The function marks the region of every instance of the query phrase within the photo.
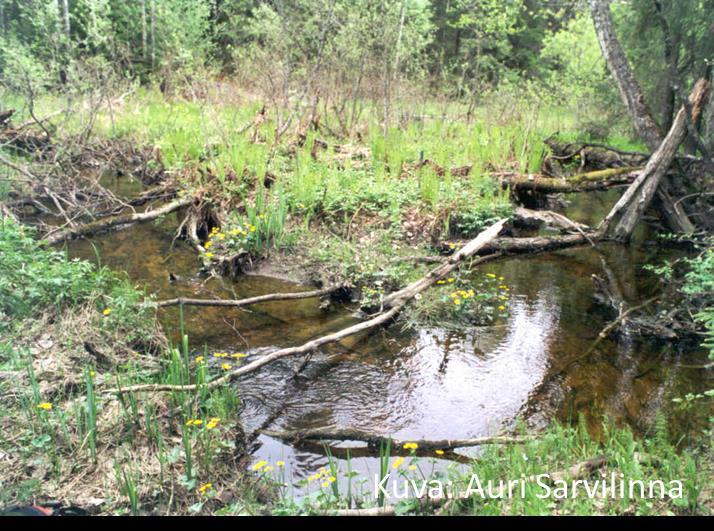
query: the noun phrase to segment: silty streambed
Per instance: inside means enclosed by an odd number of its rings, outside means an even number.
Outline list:
[[[673,408],[672,398],[712,387],[712,371],[689,367],[706,362],[706,354],[695,346],[654,341],[640,342],[625,333],[606,339],[590,356],[559,370],[587,351],[612,316],[594,304],[592,274],[614,278],[628,303],[635,305],[656,293],[657,279],[641,265],[660,262],[668,251],[645,245],[626,247],[602,244],[597,250],[586,247],[492,262],[471,273],[475,278],[488,272],[503,276],[512,293],[508,316],[491,325],[458,332],[432,327],[406,332],[398,326],[349,339],[314,354],[298,378],[293,378],[304,357],[282,359],[241,380],[237,386],[244,405],[242,421],[247,434],[263,425],[280,432],[324,427],[361,429],[402,439],[452,439],[485,436],[513,427],[519,418],[538,428],[553,418],[568,421],[583,413],[596,431],[603,417],[631,425],[640,434],[649,429],[657,412],[662,410],[682,433],[699,428],[706,414],[691,415]],[[266,293],[311,289],[275,278],[247,275],[234,280],[200,277],[200,262],[194,250],[173,238],[177,220],[171,215],[158,224],[143,224],[68,244],[69,255],[96,261],[124,272],[162,300],[178,296],[240,298]],[[317,299],[265,303],[247,308],[185,307],[184,317],[192,348],[212,352],[244,352],[258,356],[273,348],[296,345],[356,322],[349,307],[320,309]],[[254,457],[271,462],[286,461],[285,474],[296,483],[328,463],[320,445],[293,447],[263,434]],[[611,203],[613,195],[591,194],[574,198],[567,214],[580,221],[595,223]],[[379,469],[377,457],[354,451],[351,468],[370,481]],[[167,308],[160,316],[173,338],[177,338],[178,308]]]

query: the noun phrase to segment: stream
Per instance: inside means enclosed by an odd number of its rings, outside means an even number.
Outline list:
[[[613,316],[594,303],[592,274],[614,278],[628,303],[634,305],[656,294],[659,279],[641,266],[683,252],[647,244],[647,234],[638,236],[639,244],[626,247],[607,244],[495,261],[469,273],[476,276],[492,273],[503,276],[512,294],[508,315],[491,325],[458,332],[432,327],[409,331],[397,326],[341,342],[314,354],[298,378],[292,377],[305,358],[285,358],[243,379],[237,384],[244,408],[241,419],[247,434],[271,420],[269,429],[288,431],[322,427],[363,429],[403,439],[442,439],[487,436],[514,427],[518,419],[537,429],[555,418],[568,423],[583,414],[596,437],[603,418],[632,426],[639,435],[648,432],[658,411],[662,411],[680,434],[700,430],[707,415],[675,409],[672,398],[712,388],[712,371],[683,366],[706,363],[706,352],[683,343],[635,340],[625,332],[603,340],[595,351],[558,374],[564,365],[586,352]],[[177,219],[173,214],[158,224],[142,224],[67,244],[70,256],[83,258],[122,271],[161,300],[178,296],[240,298],[261,294],[312,289],[280,279],[249,275],[233,280],[199,276],[200,262],[195,251],[181,241],[172,241]],[[332,304],[328,310],[320,309],[316,299],[264,303],[246,308],[185,307],[185,324],[192,348],[200,352],[247,352],[252,360],[272,348],[296,345],[354,323],[353,307]],[[295,483],[328,463],[320,445],[293,447],[263,435],[253,457],[271,462],[285,461],[287,475]],[[566,215],[585,223],[596,223],[617,196],[597,193],[572,197]],[[355,449],[351,469],[370,479],[379,469],[377,457]],[[178,336],[178,308],[162,310],[161,320],[174,341]],[[124,178],[113,188],[129,195],[136,188]],[[449,462],[437,459],[434,466],[446,466]],[[461,452],[473,455],[477,448]]]

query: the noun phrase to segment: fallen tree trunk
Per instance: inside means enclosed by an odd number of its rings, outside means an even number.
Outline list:
[[[205,384],[206,388],[214,388],[230,382],[242,376],[255,371],[270,363],[286,357],[309,353],[323,346],[382,325],[392,320],[411,299],[454,270],[465,260],[474,255],[498,235],[507,221],[503,219],[498,221],[482,232],[456,253],[447,259],[444,264],[428,273],[426,277],[389,296],[389,302],[384,304],[384,311],[370,319],[335,332],[315,339],[296,347],[289,347],[277,350]],[[102,393],[112,393],[170,391],[186,391],[198,389],[195,384],[182,385],[162,384],[142,384],[126,387],[102,390]]]
[[[604,190],[615,186],[633,182],[638,175],[639,167],[622,167],[595,171],[577,175],[563,179],[536,175],[506,175],[501,178],[502,185],[517,191],[533,191],[541,193],[571,193]]]
[[[110,217],[91,222],[75,227],[63,229],[49,234],[44,237],[44,241],[52,245],[72,239],[91,235],[117,226],[137,223],[151,221],[175,211],[192,203],[193,197],[188,195],[177,199],[160,207],[140,213],[135,213]]]
[[[606,237],[621,241],[628,241],[635,227],[645,211],[649,206],[679,147],[687,133],[687,110],[684,105],[679,111],[667,136],[649,160],[645,168],[616,204],[600,225],[599,229]],[[710,83],[701,78],[696,84],[690,98],[692,113],[691,119],[695,124],[700,116],[710,88]]]
[[[403,447],[410,444],[417,444],[417,450],[452,450],[457,448],[481,446],[491,444],[520,444],[533,439],[526,437],[497,436],[465,439],[424,440],[418,439],[400,440],[361,430],[345,428],[336,430],[324,429],[317,429],[302,431],[285,432],[266,430],[261,431],[264,435],[292,442],[306,440],[358,441],[367,443],[370,447],[377,447],[390,441],[392,447]]]
[[[158,307],[166,307],[179,305],[196,306],[235,307],[241,307],[264,302],[283,300],[292,300],[318,297],[334,293],[344,287],[339,285],[337,286],[332,286],[318,290],[290,293],[276,293],[268,294],[242,299],[204,299],[186,298],[182,297],[160,301],[156,302]]]

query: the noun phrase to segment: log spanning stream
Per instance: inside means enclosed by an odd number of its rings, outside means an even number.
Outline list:
[[[603,416],[632,426],[641,434],[650,428],[657,412],[663,410],[682,434],[700,428],[706,414],[678,411],[670,399],[712,387],[712,371],[693,366],[706,363],[706,354],[695,346],[654,341],[639,342],[625,332],[602,341],[591,355],[575,363],[568,363],[588,350],[612,316],[595,304],[592,274],[613,276],[628,303],[634,305],[656,294],[657,278],[641,266],[660,261],[673,251],[645,245],[620,246],[603,244],[596,250],[588,247],[497,260],[469,273],[476,276],[489,272],[504,276],[513,296],[509,315],[491,326],[456,332],[433,327],[403,332],[398,325],[366,336],[356,336],[315,353],[298,378],[292,377],[304,358],[286,358],[240,380],[238,387],[244,406],[242,420],[246,433],[267,424],[270,430],[289,431],[328,427],[360,429],[402,439],[461,439],[491,435],[514,426],[518,417],[537,429],[553,418],[568,422],[583,413],[596,431]],[[200,262],[194,250],[181,241],[172,242],[177,220],[173,214],[159,224],[143,224],[68,244],[69,253],[123,271],[162,300],[175,297],[240,298],[274,292],[301,291],[312,288],[273,278],[249,275],[233,280],[200,277]],[[356,322],[350,306],[320,309],[318,299],[267,302],[246,308],[185,307],[185,324],[193,350],[260,355],[270,348],[296,345]],[[286,462],[288,476],[296,481],[313,473],[328,462],[319,444],[294,447],[262,434],[254,458]],[[569,218],[586,223],[598,221],[611,205],[614,197],[599,193],[574,198],[567,212]],[[352,468],[369,479],[378,469],[377,459],[355,449]],[[162,309],[161,319],[175,340],[179,323],[177,307]]]

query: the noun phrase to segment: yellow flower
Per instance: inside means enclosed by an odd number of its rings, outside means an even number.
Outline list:
[[[219,358],[225,358],[229,355],[227,353],[223,353],[217,352],[219,353],[214,353],[213,356]]]
[[[444,455],[444,450],[439,449],[435,450],[435,452],[437,455]]]
[[[213,417],[215,418],[211,418],[207,424],[207,429],[213,429],[217,426],[221,419]]]
[[[267,465],[268,465],[268,462],[264,460],[259,461],[253,465],[252,470],[257,471],[263,468]]]
[[[453,249],[457,246],[453,243],[449,243],[449,248],[451,249]]]
[[[222,365],[221,363],[221,368],[226,371],[231,369],[232,367],[232,365],[228,363],[223,363]]]
[[[333,476],[331,476],[326,479],[330,482],[328,483],[334,483],[336,480],[337,479]]]
[[[199,356],[195,358],[195,363],[200,364],[204,361],[204,356]]]
[[[451,277],[446,280],[450,283],[451,283],[455,282],[455,278]]]
[[[202,485],[198,488],[198,492],[202,495],[206,494],[207,491],[213,488],[212,483],[209,482]]]
[[[205,254],[206,258],[207,258],[211,259],[214,255],[214,254],[210,252],[206,252]]]
[[[505,279],[505,277],[501,276],[497,279],[500,281],[506,280]]]
[[[322,487],[325,488],[329,487],[330,483],[327,481],[326,481],[322,483]]]
[[[418,448],[418,444],[413,442],[408,442],[403,445],[404,450],[405,449],[411,449],[415,450]]]
[[[250,227],[250,232],[254,232],[256,231],[256,227],[252,225]]]
[[[106,316],[110,315],[112,313],[112,309],[111,308],[107,308],[102,311],[103,315]]]
[[[398,469],[404,461],[404,457],[399,457],[393,462],[392,467],[394,470]]]
[[[94,378],[96,376],[96,372],[92,370],[88,372],[90,373],[89,374],[90,378]]]
[[[438,280],[437,283],[438,285],[442,285],[446,283],[445,282],[444,280]]]
[[[225,240],[225,234],[221,233],[220,233],[218,234],[217,235],[218,239],[221,240]]]
[[[186,423],[187,426],[199,426],[203,424],[203,420],[199,419],[190,419],[192,420],[188,420]]]
[[[461,300],[459,299],[454,299],[454,303],[455,305],[459,305],[461,304]]]
[[[412,471],[417,469],[418,468],[414,465],[410,465],[409,467],[409,471],[410,470]]]
[[[247,354],[241,353],[235,353],[230,356],[230,357],[234,359],[238,359],[247,357]]]
[[[47,402],[41,402],[43,403],[39,403],[37,406],[38,409],[47,410],[51,410],[53,406],[52,405],[51,403]]]
[[[502,305],[501,304],[498,308],[498,310],[502,311],[506,309],[506,307]]]
[[[207,241],[204,246],[206,248],[204,249],[209,249],[213,244],[213,242],[211,241]]]
[[[268,467],[265,467],[264,471],[266,472],[270,472],[270,471],[274,470],[274,467],[270,466],[266,466]]]
[[[285,466],[285,462],[281,460],[280,460],[276,462],[276,465],[279,467],[283,467]]]
[[[510,289],[507,287],[509,286],[504,285],[499,285],[499,289],[506,290]]]
[[[494,274],[492,273],[487,273],[486,276],[490,278],[494,278],[494,279],[498,277]]]

